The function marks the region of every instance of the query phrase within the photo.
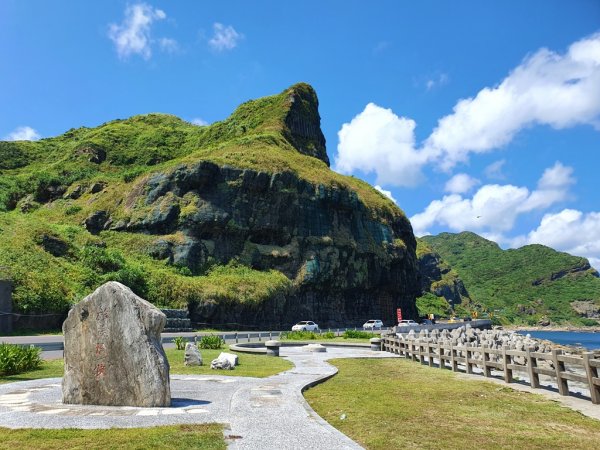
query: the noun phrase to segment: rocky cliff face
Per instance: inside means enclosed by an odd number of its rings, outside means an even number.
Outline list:
[[[391,326],[400,307],[405,317],[416,318],[415,297],[420,293],[415,241],[409,221],[399,208],[365,182],[330,171],[315,91],[303,82],[276,95],[242,103],[228,119],[200,128],[168,114],[150,114],[109,122],[98,127],[73,129],[61,136],[28,143],[0,145],[0,170],[0,211],[14,209],[14,213],[0,216],[0,233],[19,238],[0,240],[0,265],[9,265],[15,275],[15,303],[27,310],[62,311],[103,282],[115,279],[132,288],[137,294],[161,306],[180,307],[189,303],[196,323],[284,329],[300,320],[315,320],[322,327],[360,325],[369,319],[381,319]],[[11,242],[22,242],[36,257],[28,258]]]
[[[391,323],[397,307],[402,307],[406,316],[415,317],[414,298],[418,293],[416,278],[415,242],[409,222],[402,216],[383,218],[374,217],[353,191],[311,184],[290,172],[272,174],[219,166],[210,162],[203,162],[188,167],[183,165],[170,173],[156,174],[131,193],[127,203],[144,205],[130,220],[112,223],[108,219],[104,226],[119,231],[184,236],[175,240],[158,236],[150,250],[152,256],[174,265],[187,267],[195,274],[200,274],[212,264],[225,264],[233,260],[258,270],[276,269],[293,281],[293,286],[288,294],[275,296],[259,307],[240,304],[222,305],[210,298],[199,299],[193,307],[192,316],[195,322],[222,324],[231,322],[272,327],[286,326],[298,320],[311,319],[319,322],[323,328],[362,323],[369,318],[381,318]]]
[[[415,252],[416,242],[409,222],[401,211],[375,213],[353,190],[341,185],[328,185],[304,179],[292,171],[272,172],[221,165],[210,161],[179,165],[170,171],[156,173],[138,182],[124,200],[124,217],[118,219],[103,211],[95,211],[85,222],[91,232],[107,230],[152,234],[157,236],[149,251],[153,257],[168,264],[187,268],[195,275],[201,275],[211,266],[236,262],[260,271],[275,269],[293,281],[288,293],[275,295],[259,306],[233,302],[225,304],[212,298],[199,298],[191,305],[194,322],[214,324],[255,324],[262,327],[286,327],[299,320],[311,319],[326,327],[360,324],[370,318],[379,318],[392,325],[397,308],[402,308],[405,317],[416,317],[414,299],[419,293]],[[329,165],[320,124],[317,98],[313,89],[288,90],[282,136],[301,154],[317,158]]]
[[[421,288],[421,292],[425,293],[429,292],[436,296],[445,298],[452,307],[460,305],[463,300],[467,301],[471,300],[468,292],[463,282],[444,260],[423,241],[419,241],[418,262]]]

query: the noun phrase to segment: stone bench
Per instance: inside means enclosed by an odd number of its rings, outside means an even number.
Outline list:
[[[370,347],[372,351],[381,351],[381,338],[371,338],[370,341]]]
[[[269,356],[273,356],[278,357],[281,344],[281,342],[277,340],[269,340],[265,342],[266,350],[266,355]]]

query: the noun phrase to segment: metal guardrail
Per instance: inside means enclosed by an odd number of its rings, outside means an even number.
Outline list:
[[[162,344],[172,344],[176,337],[182,337],[187,341],[192,342],[196,339],[198,340],[203,336],[212,335],[221,337],[226,344],[250,342],[261,342],[272,339],[279,338],[281,334],[289,331],[246,331],[242,332],[196,332],[174,333],[166,333],[162,335],[161,340]],[[42,349],[42,351],[63,351],[65,346],[61,335],[56,341],[17,343],[17,345],[22,345],[26,346],[33,345]],[[358,327],[350,327],[346,328],[321,329],[315,333],[321,334],[332,332],[338,337],[343,335],[344,331],[348,330],[369,331]],[[388,332],[391,329],[386,327],[379,330],[373,330],[374,333]],[[10,339],[3,339],[10,342]]]

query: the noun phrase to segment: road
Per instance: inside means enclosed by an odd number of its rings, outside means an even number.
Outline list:
[[[166,348],[173,346],[173,340],[177,337],[182,337],[187,340],[192,341],[196,338],[207,335],[220,335],[227,344],[242,342],[260,342],[278,338],[282,332],[278,331],[229,331],[227,332],[181,332],[177,333],[169,332],[161,334],[163,344]],[[63,358],[64,340],[63,335],[37,335],[35,336],[10,336],[0,337],[0,343],[8,343],[22,345],[33,345],[42,348],[42,358],[47,360]],[[331,330],[337,335],[341,335],[347,329],[357,329],[355,328],[342,328]],[[324,332],[328,330],[320,330]]]

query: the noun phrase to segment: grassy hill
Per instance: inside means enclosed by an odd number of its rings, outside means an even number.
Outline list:
[[[105,229],[92,235],[82,224],[98,210],[105,211],[112,221],[146,215],[152,206],[144,202],[149,180],[170,176],[205,161],[227,168],[250,169],[269,175],[287,172],[323,190],[350,192],[382,224],[408,220],[396,205],[365,182],[331,171],[319,125],[316,94],[310,86],[300,82],[279,94],[243,103],[227,120],[207,126],[197,126],[168,114],[149,114],[111,121],[97,127],[72,129],[61,135],[36,141],[0,142],[0,276],[11,278],[14,283],[13,299],[18,312],[63,312],[106,280],[115,280],[129,285],[135,292],[160,306],[181,307],[199,299],[208,299],[212,302],[259,303],[271,297],[285,295],[296,281],[275,269],[256,269],[235,259],[226,262],[209,260],[198,273],[153,256],[151,248],[158,238],[147,231],[129,232]],[[181,202],[181,216],[199,214],[192,202],[198,199],[190,194]],[[160,236],[169,245],[185,244],[187,237],[176,231]],[[229,226],[234,233],[237,223],[230,221]],[[280,249],[269,250],[276,258]],[[231,182],[229,188],[240,189]],[[400,250],[404,244],[397,239]]]
[[[570,323],[574,325],[596,325],[599,321],[592,319],[594,309],[600,309],[600,279],[597,272],[591,268],[587,259],[556,251],[543,245],[530,245],[517,249],[502,250],[497,244],[470,232],[464,232],[459,234],[443,233],[436,236],[428,236],[421,238],[425,243],[442,257],[462,279],[473,301],[481,305],[501,322],[534,325],[547,319],[554,323]]]

